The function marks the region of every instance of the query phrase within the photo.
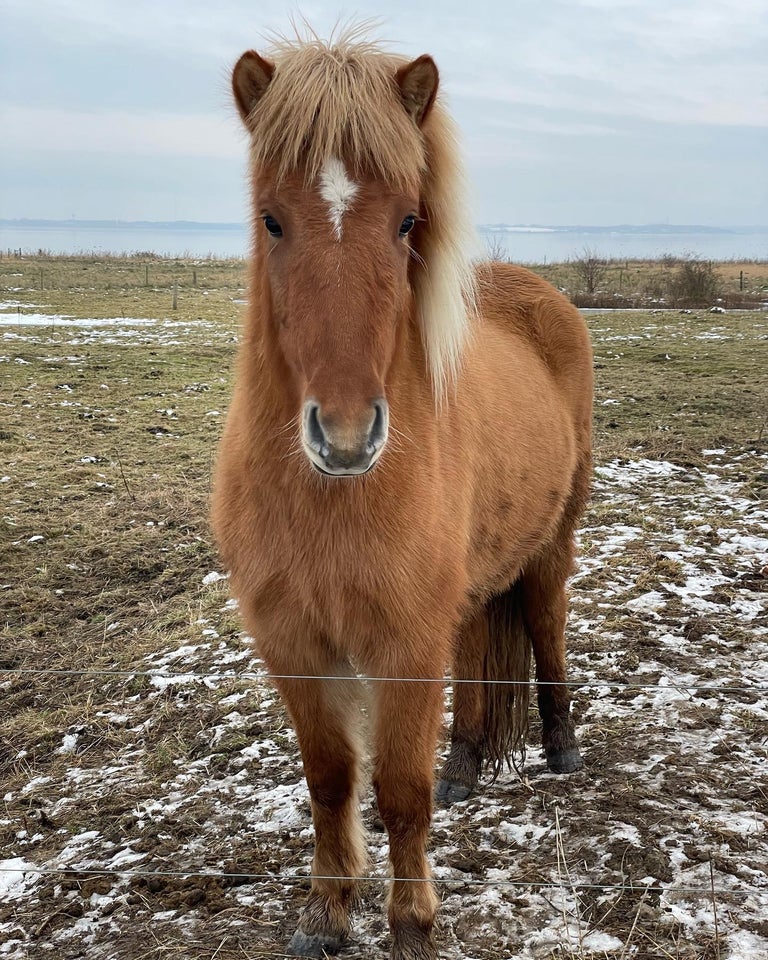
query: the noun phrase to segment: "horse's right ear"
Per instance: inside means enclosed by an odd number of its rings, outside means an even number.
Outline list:
[[[254,51],[246,51],[238,60],[233,70],[232,83],[234,98],[243,122],[248,126],[248,118],[255,107],[266,91],[272,79],[275,67],[273,63],[263,58]]]

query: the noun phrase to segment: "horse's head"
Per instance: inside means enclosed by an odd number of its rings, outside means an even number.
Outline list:
[[[233,89],[237,107],[252,136],[252,168],[257,261],[260,285],[260,319],[268,328],[268,339],[281,357],[287,390],[293,399],[304,452],[318,471],[333,476],[355,476],[370,471],[384,450],[390,426],[386,387],[413,308],[414,271],[424,273],[418,235],[428,237],[430,212],[423,185],[428,176],[428,143],[423,135],[439,86],[437,68],[428,55],[406,64],[356,47],[353,53],[309,43],[272,62],[249,50],[233,69]]]
[[[334,475],[362,474],[372,467],[385,446],[388,429],[388,409],[385,386],[395,350],[400,318],[408,308],[408,236],[418,216],[419,202],[417,193],[384,191],[375,180],[352,174],[345,162],[335,157],[327,161],[317,177],[306,184],[303,174],[288,176],[279,184],[274,175],[260,178],[256,207],[266,249],[265,268],[271,294],[271,317],[279,347],[302,401],[301,437],[306,454],[320,471]]]

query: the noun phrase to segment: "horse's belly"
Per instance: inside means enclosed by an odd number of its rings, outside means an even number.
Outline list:
[[[540,425],[534,423],[527,433],[508,446],[489,447],[477,477],[469,544],[468,567],[472,592],[489,594],[505,589],[523,569],[527,560],[551,540],[557,529],[569,497],[576,467],[576,444],[572,429],[566,419],[549,412]]]
[[[531,511],[522,518],[519,514],[511,522],[503,517],[503,510],[496,522],[481,524],[472,536],[469,564],[470,593],[485,597],[502,591],[515,580],[525,566],[527,560],[551,539],[557,527],[562,511],[554,503],[550,508]]]

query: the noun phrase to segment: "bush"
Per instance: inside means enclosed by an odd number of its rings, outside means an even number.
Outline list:
[[[695,258],[690,258],[680,263],[670,281],[670,294],[676,305],[682,304],[686,306],[695,307],[709,306],[717,300],[720,294],[720,280],[714,269],[711,261],[706,261]]]

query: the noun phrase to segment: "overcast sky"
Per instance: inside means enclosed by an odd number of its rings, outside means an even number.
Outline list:
[[[461,128],[478,223],[604,224],[661,222],[715,225],[768,224],[768,2],[761,0],[513,0],[387,0],[386,4],[363,0],[351,5],[314,0],[299,5],[261,0],[0,0],[0,217],[237,221],[246,220],[245,139],[229,95],[229,70],[244,48],[264,48],[264,31],[289,29],[289,17],[299,11],[324,36],[339,18],[382,16],[379,36],[403,55],[432,54],[440,67],[443,94]]]

